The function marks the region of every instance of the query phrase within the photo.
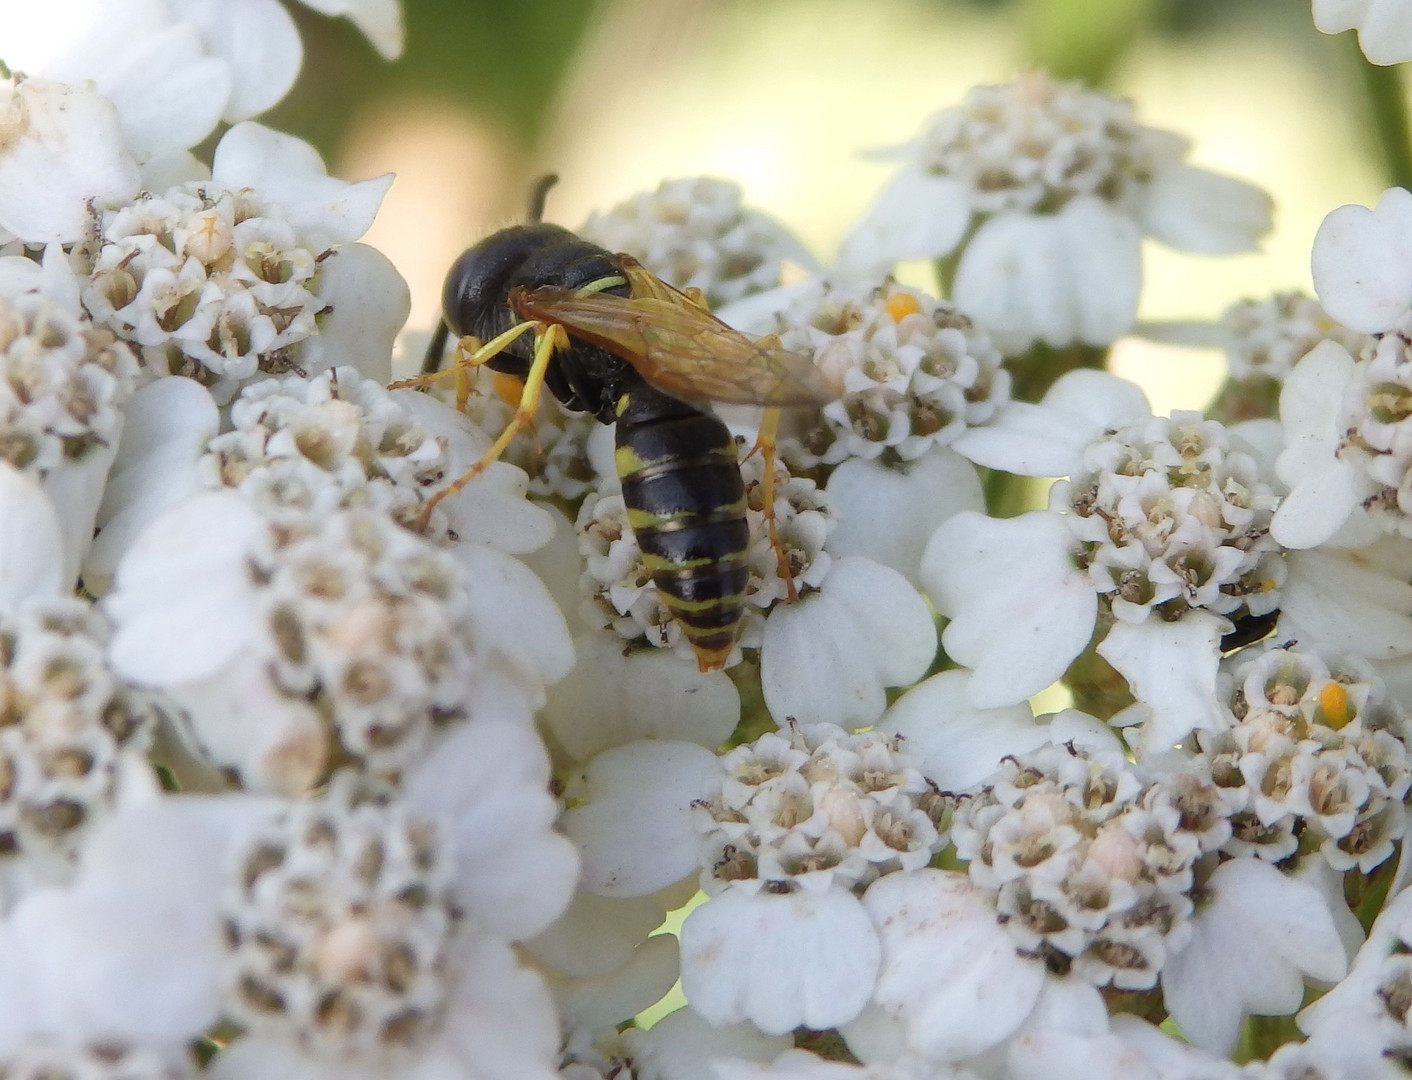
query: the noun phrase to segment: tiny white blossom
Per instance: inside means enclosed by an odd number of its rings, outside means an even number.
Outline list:
[[[700,289],[707,303],[714,308],[779,285],[785,260],[809,266],[813,262],[801,243],[780,224],[761,212],[743,207],[741,187],[727,180],[702,177],[663,182],[654,192],[643,192],[605,212],[592,214],[579,232],[584,238],[616,253],[626,253],[639,259],[650,272],[679,289]]]

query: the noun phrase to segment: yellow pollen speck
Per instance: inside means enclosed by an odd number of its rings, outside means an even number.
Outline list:
[[[922,310],[915,296],[905,292],[898,292],[888,297],[885,304],[887,311],[895,322],[899,322],[908,315],[918,313]]]
[[[1348,724],[1352,718],[1348,706],[1348,697],[1345,687],[1341,684],[1330,681],[1319,692],[1320,709],[1323,714],[1324,723],[1335,730],[1340,729]]]

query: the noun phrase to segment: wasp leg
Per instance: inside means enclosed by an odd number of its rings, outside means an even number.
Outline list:
[[[418,529],[425,528],[435,507],[444,499],[460,491],[498,459],[523,426],[533,424],[546,374],[555,349],[569,347],[568,337],[563,328],[556,325],[522,324],[520,326],[538,326],[540,331],[533,360],[525,379],[525,385],[513,418],[482,457],[455,481],[432,496],[424,506],[418,521]],[[490,348],[487,344],[478,353]],[[495,342],[507,336],[502,334]]]
[[[771,545],[777,558],[778,571],[786,586],[788,599],[793,602],[798,596],[788,558],[778,535],[774,501],[776,442],[780,411],[777,407],[764,410],[755,445],[746,458],[758,451],[762,454],[763,476],[761,492],[764,513]]]
[[[540,325],[533,322],[521,322],[484,344],[472,335],[458,339],[456,359],[452,366],[444,370],[428,372],[419,376],[390,383],[388,389],[418,388],[430,385],[445,378],[457,378],[457,404],[462,407],[469,394],[469,382],[463,384],[468,369],[482,365],[500,353],[519,337]]]

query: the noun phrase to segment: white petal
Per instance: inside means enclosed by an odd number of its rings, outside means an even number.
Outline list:
[[[1350,29],[1358,28],[1360,47],[1370,62],[1380,65],[1393,65],[1412,59],[1412,9],[1402,0],[1314,0],[1313,10],[1315,25],[1323,33],[1334,34]]]
[[[1330,316],[1350,328],[1367,334],[1388,331],[1412,304],[1412,193],[1398,187],[1386,190],[1372,210],[1356,205],[1341,206],[1328,214],[1315,235],[1311,259],[1313,280],[1319,299]]]
[[[120,70],[101,74],[97,79],[98,88],[116,104],[127,144],[139,156],[189,148],[202,141],[216,127],[231,91],[230,65],[216,58],[204,56],[196,29],[179,23],[132,44]]]
[[[635,949],[628,964],[608,974],[588,978],[555,980],[551,982],[559,1008],[560,1019],[567,1029],[602,1030],[624,1022],[656,1004],[672,989],[679,976],[679,952],[677,940],[671,933],[650,937]]]
[[[578,856],[570,843],[553,829],[558,806],[549,793],[550,766],[543,745],[527,723],[470,722],[447,734],[429,757],[410,770],[404,781],[407,804],[446,823],[455,861],[454,885],[463,904],[478,922],[506,941],[516,941],[538,934],[561,916],[572,898],[579,868]]]
[[[468,572],[470,611],[482,626],[494,629],[497,644],[512,654],[526,660],[544,683],[551,684],[564,677],[574,666],[573,646],[562,613],[541,581],[519,560],[494,548],[467,542],[456,546],[454,553]]]
[[[1374,659],[1387,659],[1412,653],[1412,585],[1392,575],[1378,563],[1378,552],[1404,550],[1408,541],[1394,536],[1369,549],[1343,552],[1316,550],[1288,553],[1289,573],[1281,594],[1282,611],[1300,630],[1303,636]]]
[[[219,429],[219,411],[208,391],[193,379],[169,375],[139,389],[128,403],[123,431],[96,520],[101,529],[84,561],[84,584],[96,594],[106,593],[119,560],[149,523],[196,492],[199,482],[195,465],[207,442]]]
[[[761,648],[761,685],[767,707],[778,724],[790,716],[807,723],[830,723],[849,728],[871,724],[886,708],[885,687],[911,683],[925,671],[936,653],[936,630],[924,599],[895,571],[855,555],[838,559],[818,593],[775,607],[767,618]]]
[[[242,498],[227,491],[196,497],[155,520],[129,551],[118,568],[114,593],[104,603],[117,625],[111,647],[112,663],[128,678],[144,684],[169,686],[207,677],[223,667],[249,640],[256,617],[244,566],[245,554],[264,524]]]
[[[942,522],[960,510],[984,510],[984,497],[976,469],[950,448],[934,447],[921,457],[893,468],[861,458],[848,458],[836,468],[826,484],[831,506],[839,521],[826,547],[833,554],[862,556],[899,572],[915,587],[920,587],[920,563],[927,540]]]
[[[1012,937],[996,922],[996,913],[989,897],[972,888],[964,874],[930,869],[885,875],[870,887],[863,902],[878,927],[884,961],[875,992],[876,1004],[902,1017],[908,1023],[910,1047],[934,1061],[956,1062],[983,1052],[1011,1035],[1032,1011],[1045,981],[1044,964],[1018,955]]]
[[[1023,476],[1069,476],[1080,467],[1083,450],[1101,430],[1093,427],[1085,418],[1040,404],[1013,401],[1007,403],[988,424],[967,429],[951,445],[955,451],[979,465]]]
[[[647,1031],[631,1030],[624,1034],[631,1048],[637,1075],[647,1080],[724,1080],[725,1075],[714,1067],[718,1061],[728,1058],[736,1062],[769,1062],[791,1048],[793,1040],[789,1035],[765,1036],[752,1025],[744,1023],[719,1027],[711,1025],[690,1008],[681,1008],[662,1018]]]
[[[619,897],[644,896],[681,880],[698,868],[694,828],[691,819],[692,802],[703,795],[706,778],[718,768],[715,754],[689,743],[641,741],[604,751],[582,770],[580,802],[561,817],[561,829],[578,845],[583,857],[582,886],[601,895]]]
[[[543,964],[576,979],[605,975],[621,968],[631,960],[634,949],[662,924],[667,911],[656,895],[623,899],[604,897],[580,889],[558,921],[524,944],[523,948]]]
[[[1128,380],[1103,371],[1081,368],[1060,376],[1042,398],[1042,405],[1088,419],[1095,437],[1104,430],[1121,427],[1152,415],[1151,407],[1141,387]]]
[[[695,665],[670,652],[653,649],[624,652],[622,639],[611,632],[582,635],[573,642],[578,659],[573,671],[550,691],[541,717],[565,752],[575,760],[583,761],[612,746],[646,738],[692,742],[713,750],[725,742],[740,721],[740,699],[734,683],[724,671],[699,672]]]
[[[293,86],[302,62],[302,46],[296,25],[286,9],[276,0],[167,0],[180,18],[196,28],[206,51],[226,62],[234,80],[222,119],[232,123],[258,115],[279,102]]]
[[[332,310],[319,318],[319,332],[305,341],[300,364],[309,375],[334,367],[353,366],[365,377],[380,383],[390,382],[392,347],[411,310],[408,285],[387,257],[368,245],[359,243],[343,245],[320,265],[315,294]]]
[[[17,86],[0,82],[0,228],[29,243],[71,243],[83,238],[91,222],[90,204],[101,206],[126,202],[136,195],[141,185],[137,167],[126,151],[117,113],[112,103],[92,90],[31,77]]]
[[[65,548],[59,523],[49,499],[32,480],[7,463],[0,463],[0,613],[13,615],[22,602],[29,597],[57,596],[71,588],[72,582],[64,579]]]
[[[1005,212],[984,223],[965,247],[956,272],[953,294],[956,304],[989,332],[1004,353],[1021,352],[1037,339],[1055,347],[1078,342],[1099,345],[1113,341],[1134,324],[1141,281],[1140,237],[1136,224],[1095,197],[1079,197],[1052,216]]]
[[[929,543],[923,560],[922,578],[937,608],[952,619],[942,636],[946,654],[974,671],[970,687],[971,703],[985,708],[1016,704],[1056,681],[1089,641],[1097,614],[1097,595],[1071,561],[1069,532],[1061,517],[1040,510],[1002,521],[971,513],[958,514],[942,525]]]
[[[401,54],[404,40],[401,6],[397,0],[302,0],[306,5],[327,15],[342,15],[348,17],[365,35],[383,57],[389,60],[395,59]]]
[[[1339,459],[1337,453],[1344,434],[1338,422],[1345,387],[1354,379],[1355,361],[1338,342],[1323,341],[1302,358],[1287,377],[1280,396],[1280,412],[1287,445],[1275,461],[1278,475],[1291,489],[1277,511],[1271,525],[1272,536],[1287,548],[1317,547],[1335,534],[1363,498],[1354,466]]]
[[[1224,624],[1217,616],[1192,610],[1173,623],[1152,616],[1139,624],[1116,622],[1096,649],[1127,681],[1137,701],[1146,707],[1149,715],[1141,735],[1145,751],[1162,751],[1183,740],[1193,730],[1218,731],[1229,725],[1216,696],[1216,677],[1221,655],[1219,646]]]
[[[860,1011],[870,996],[880,960],[879,939],[861,903],[847,890],[834,888],[822,893],[799,891],[784,895],[730,889],[693,910],[681,927],[682,986],[690,1006],[715,1026],[748,1019],[767,1034],[782,1035],[799,1026],[823,1030],[846,1022]]]
[[[925,776],[944,791],[964,792],[995,771],[1003,757],[1025,753],[1049,742],[1048,728],[1035,722],[1027,704],[1018,704],[1002,709],[976,709],[968,700],[969,672],[943,671],[912,688],[899,698],[876,724],[878,730],[903,736],[905,754],[917,760]]]
[[[1256,250],[1259,238],[1269,232],[1272,221],[1272,200],[1264,191],[1246,182],[1185,164],[1178,164],[1159,171],[1143,190],[1139,219],[1148,235],[1177,250],[1212,255],[1229,254]]]
[[[910,168],[901,172],[886,186],[865,215],[841,243],[837,263],[840,272],[860,278],[877,278],[889,272],[898,261],[935,259],[950,253],[960,241],[970,222],[971,214],[965,185],[950,177],[935,175],[920,169]]]
[[[1303,975],[1327,982],[1339,980],[1346,970],[1345,954],[1335,924],[1318,891],[1256,858],[1237,858],[1220,865],[1207,882],[1208,901],[1195,920],[1195,935],[1187,947],[1169,959],[1162,975],[1163,996],[1173,1018],[1197,1046],[1226,1055],[1233,1050],[1245,1014],[1286,1015],[1298,1010],[1303,996]]]
[[[304,141],[248,120],[229,129],[215,149],[212,170],[214,180],[233,187],[250,187],[266,198],[280,204],[304,243],[314,248],[356,241],[369,227],[392,180],[391,174],[352,185],[328,176],[318,152]]]

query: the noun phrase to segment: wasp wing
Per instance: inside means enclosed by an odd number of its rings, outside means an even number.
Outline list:
[[[521,317],[561,325],[574,337],[594,343],[630,362],[648,382],[669,394],[686,400],[773,406],[823,404],[839,396],[808,356],[787,350],[773,337],[754,340],[719,320],[704,307],[647,272],[634,260],[622,255],[618,259],[633,293],[628,298],[601,292],[588,294],[546,287],[518,292],[511,300]]]

